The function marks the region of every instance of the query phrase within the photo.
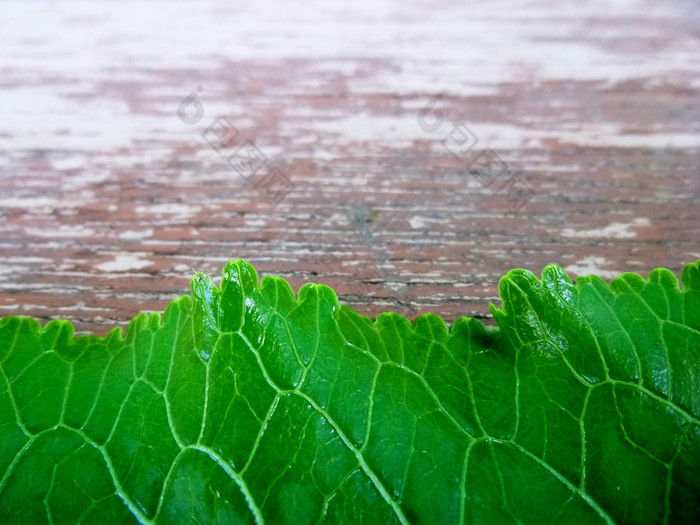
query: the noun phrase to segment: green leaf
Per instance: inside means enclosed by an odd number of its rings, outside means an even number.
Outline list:
[[[340,304],[330,288],[308,283],[295,295],[286,281],[268,276],[260,283],[253,267],[241,260],[226,265],[220,287],[200,273],[192,281],[192,294],[170,303],[163,316],[141,314],[132,320],[124,337],[118,328],[105,337],[74,336],[71,323],[56,320],[43,327],[30,318],[9,317],[0,321],[0,523],[317,523],[700,523],[700,261],[684,267],[681,287],[672,272],[658,268],[646,279],[626,273],[608,285],[596,277],[579,278],[574,285],[556,265],[545,268],[541,280],[525,270],[513,270],[500,281],[503,310],[491,307],[499,327],[490,329],[474,319],[460,318],[448,328],[441,318],[428,313],[411,322],[392,312],[373,321]]]

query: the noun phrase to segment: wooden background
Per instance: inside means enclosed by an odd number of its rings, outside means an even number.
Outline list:
[[[220,2],[1,2],[0,13],[0,317],[13,314],[74,320],[78,331],[103,334],[143,310],[159,310],[188,290],[193,269],[218,276],[225,261],[245,257],[261,275],[285,276],[296,289],[309,280],[334,286],[342,301],[368,316],[392,309],[412,318],[429,310],[451,319],[464,314],[489,319],[488,302],[497,300],[498,279],[511,268],[523,267],[539,273],[547,263],[559,263],[573,276],[596,272],[608,279],[628,270],[645,274],[658,265],[678,270],[700,257],[700,170],[700,9],[697,2],[677,0],[403,2],[383,0],[352,2]]]

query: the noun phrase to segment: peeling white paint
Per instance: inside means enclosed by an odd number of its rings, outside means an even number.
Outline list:
[[[399,141],[403,143],[409,143],[414,140],[426,138],[426,132],[419,127],[415,115],[410,114],[394,117],[371,115],[364,113],[347,115],[341,118],[324,120],[319,120],[313,123],[313,129],[322,132],[325,136],[336,134],[344,140],[349,142],[378,140],[387,141]]]
[[[632,134],[624,132],[624,124],[585,122],[577,121],[575,130],[565,119],[555,122],[534,122],[521,126],[516,125],[462,121],[457,123],[445,123],[441,128],[441,139],[453,131],[456,125],[465,125],[475,134],[479,141],[471,154],[486,146],[493,149],[516,149],[522,147],[546,149],[546,141],[555,140],[560,143],[585,147],[648,148],[700,148],[700,134],[682,133],[661,129],[645,128],[645,132]],[[430,148],[436,152],[444,151],[441,141],[435,141]]]
[[[645,218],[637,218],[629,223],[614,222],[602,228],[586,230],[576,230],[568,228],[562,230],[561,235],[565,237],[576,238],[597,238],[620,239],[625,239],[636,238],[637,234],[632,228],[641,227],[646,227],[650,225],[649,219]]]
[[[409,218],[409,223],[412,229],[423,229],[427,227],[432,223],[445,224],[449,222],[447,219],[436,218],[432,217],[418,216],[419,215]]]
[[[47,10],[40,2],[0,2],[0,18],[4,23],[0,38],[0,49],[13,49],[1,59],[6,82],[3,91],[3,118],[0,124],[0,150],[43,148],[98,150],[132,147],[136,140],[200,140],[200,133],[219,115],[228,115],[243,134],[257,123],[254,109],[222,94],[231,87],[216,79],[193,79],[191,90],[201,82],[205,112],[203,120],[193,127],[181,123],[175,113],[178,104],[188,93],[175,86],[153,82],[153,75],[168,66],[196,70],[205,78],[222,67],[222,61],[274,61],[303,58],[316,61],[310,75],[287,87],[284,94],[328,89],[323,76],[345,75],[350,92],[421,97],[436,93],[459,97],[497,93],[498,87],[524,77],[535,83],[561,80],[614,82],[652,77],[674,79],[681,71],[694,86],[700,71],[700,41],[668,39],[655,49],[633,54],[624,46],[605,45],[612,40],[646,41],[655,37],[652,22],[665,23],[683,18],[683,7],[667,2],[657,5],[637,0],[572,3],[552,9],[546,2],[509,3],[505,17],[503,2],[457,2],[438,9],[429,4],[411,4],[412,16],[406,17],[404,3],[387,0],[358,0],[349,8],[343,3],[310,0],[303,10],[291,2],[275,1],[244,5],[202,0],[196,5],[157,1],[149,2],[91,3],[68,1],[57,3]],[[581,122],[580,130],[547,129],[547,133],[574,144],[631,147],[698,147],[699,136],[666,129],[650,135],[616,134],[611,130],[598,135],[594,123]],[[384,138],[405,141],[424,134],[413,120],[372,116],[328,123],[315,122],[316,129],[336,128],[349,140]],[[130,82],[141,88],[140,98],[150,106],[145,111],[131,106],[123,93],[103,91],[118,82]],[[600,17],[629,17],[629,12],[643,12],[648,23],[610,26],[593,22]],[[375,61],[377,70],[359,71],[361,60]],[[64,160],[62,169],[80,168],[78,159]],[[481,139],[493,136],[487,129],[476,130]],[[451,115],[447,117],[470,122],[469,115]],[[420,109],[420,103],[409,100],[404,107]],[[143,148],[138,155],[152,156],[152,148]]]
[[[251,228],[259,228],[261,229],[267,226],[267,221],[263,219],[259,218],[250,217],[250,218],[246,216],[245,221],[246,226],[250,227]]]
[[[73,153],[58,157],[51,158],[51,164],[55,169],[60,171],[73,170],[77,170],[85,167],[86,161],[85,155],[77,153]]]
[[[96,231],[83,225],[75,225],[62,224],[58,228],[49,230],[36,228],[27,229],[27,233],[38,237],[57,238],[68,238],[73,239],[89,237],[96,235]]]
[[[140,215],[170,216],[174,219],[182,220],[189,219],[196,216],[201,210],[201,206],[176,203],[164,203],[162,204],[156,204],[137,206],[135,212]]]
[[[188,277],[191,277],[197,270],[194,268],[185,264],[179,263],[173,267],[173,271],[180,273],[187,274]]]
[[[132,270],[139,270],[154,263],[150,261],[141,259],[139,254],[119,254],[112,261],[108,261],[100,264],[94,265],[96,269],[103,272],[126,272]]]
[[[68,206],[65,202],[60,201],[56,198],[46,197],[15,197],[17,198],[4,199],[0,199],[0,207],[14,208],[18,208],[32,210],[34,211],[40,209],[52,209],[60,204],[62,206]]]
[[[119,233],[119,238],[127,240],[133,240],[140,239],[149,238],[153,236],[154,230],[152,229],[147,229],[143,230],[130,230]]]
[[[596,275],[605,279],[612,279],[620,275],[620,272],[613,271],[604,269],[605,266],[611,264],[603,257],[590,256],[565,267],[566,272],[577,276]]]

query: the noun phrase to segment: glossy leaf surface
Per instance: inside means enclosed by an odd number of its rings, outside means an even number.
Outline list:
[[[72,325],[64,320],[41,326],[32,319],[13,317],[0,320],[0,523],[317,523],[700,523],[700,261],[684,268],[681,287],[671,271],[655,270],[647,280],[628,273],[608,284],[595,277],[580,278],[574,285],[559,267],[546,267],[540,280],[526,270],[512,270],[500,283],[503,310],[492,308],[499,328],[490,329],[474,319],[460,318],[450,327],[430,313],[411,322],[391,312],[372,321],[339,304],[331,288],[308,284],[295,295],[284,279],[267,277],[260,283],[253,267],[241,260],[226,265],[220,288],[202,273],[192,280],[192,294],[172,303],[163,315],[142,313],[131,322],[124,338],[118,329],[103,338],[73,335]]]

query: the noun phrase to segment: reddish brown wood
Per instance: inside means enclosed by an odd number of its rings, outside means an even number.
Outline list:
[[[467,314],[489,319],[488,301],[497,302],[497,280],[510,269],[521,266],[539,273],[547,263],[561,264],[574,276],[595,271],[608,279],[627,270],[645,274],[658,265],[678,270],[699,257],[700,48],[698,11],[687,2],[616,1],[600,2],[437,2],[421,5],[377,0],[342,8],[331,2],[310,2],[304,10],[282,1],[240,8],[229,2],[118,4],[2,2],[0,12],[0,314],[72,319],[79,331],[104,333],[143,310],[162,310],[169,301],[186,292],[194,270],[218,274],[226,261],[245,257],[261,274],[285,276],[295,289],[309,281],[331,285],[345,303],[370,316],[392,309],[412,318],[429,310],[450,319]],[[182,103],[191,94],[201,106]]]

